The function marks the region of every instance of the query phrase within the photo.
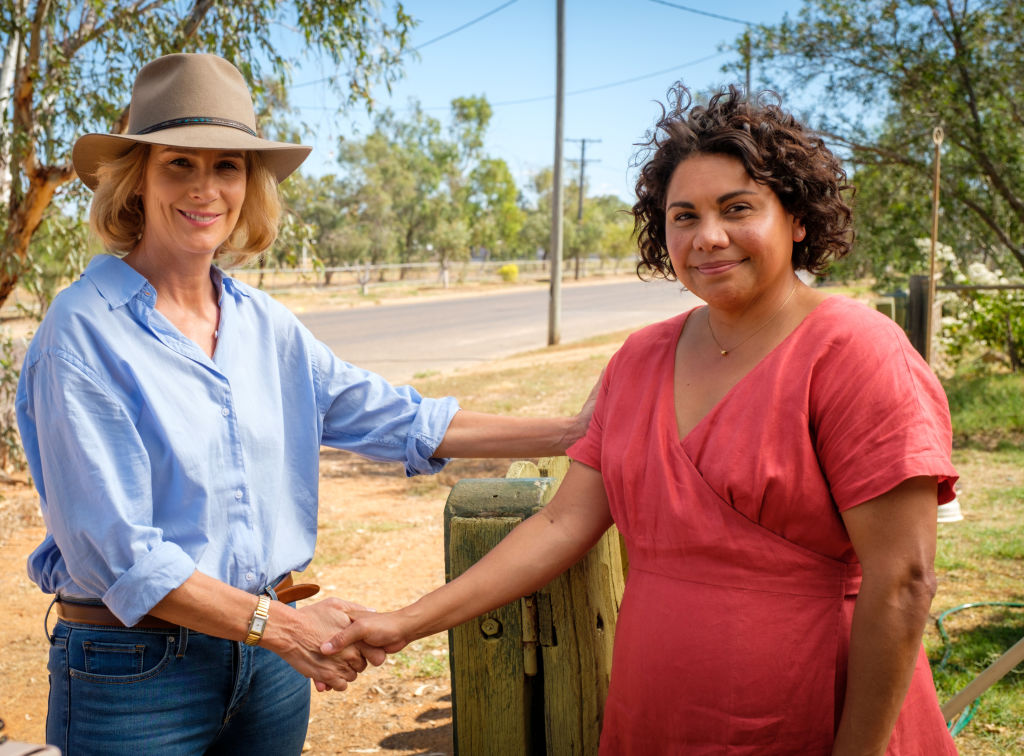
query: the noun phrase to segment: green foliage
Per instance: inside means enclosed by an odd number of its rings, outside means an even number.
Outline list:
[[[1015,373],[1020,372],[1024,362],[1024,289],[963,289],[937,293],[943,315],[940,325],[940,342],[946,354],[960,370],[988,370],[995,366],[1005,366]],[[1021,279],[1006,278],[1001,271],[977,261],[964,264],[947,245],[937,244],[936,256],[943,283],[956,285],[985,286],[1021,285]],[[923,251],[931,247],[928,241],[918,239],[917,246]]]
[[[27,464],[17,426],[15,410],[15,399],[20,372],[18,367],[22,350],[6,328],[0,331],[0,471],[24,470]]]
[[[637,249],[632,241],[632,217],[629,213],[629,205],[614,195],[584,198],[582,219],[579,215],[579,183],[571,178],[564,185],[563,210],[563,257],[570,260],[588,257],[594,255],[603,260],[614,260],[617,265],[621,260],[634,257]],[[546,256],[550,245],[553,172],[548,167],[534,175],[530,188],[537,201],[529,210],[518,239],[513,243],[517,256],[531,257],[537,249],[543,250]]]
[[[501,257],[505,250],[506,241],[516,237],[525,223],[525,212],[518,204],[518,189],[506,163],[500,159],[486,158],[481,160],[471,172],[465,194],[467,202],[465,213],[471,229],[471,243],[474,248],[490,250],[492,256]]]
[[[323,88],[335,91],[345,103],[371,102],[371,88],[378,80],[388,84],[398,75],[400,59],[412,21],[399,3],[392,7],[393,19],[384,18],[375,0],[351,0],[341,3],[324,3],[313,0],[250,0],[234,3],[216,3],[209,0],[157,0],[148,3],[96,0],[78,3],[43,0],[0,0],[0,98],[6,103],[0,111],[0,202],[6,218],[0,244],[0,304],[10,294],[24,270],[32,269],[35,252],[28,247],[56,191],[74,177],[69,158],[72,143],[81,133],[115,131],[124,126],[132,82],[140,66],[157,56],[173,52],[214,52],[234,62],[250,82],[265,126],[272,124],[264,104],[281,101],[292,71],[301,60],[315,60],[340,73],[322,82]],[[299,44],[282,44],[290,34]],[[298,51],[287,57],[282,50]]]
[[[23,289],[34,297],[34,306],[30,308],[19,302],[19,307],[25,315],[37,320],[41,320],[56,294],[80,275],[85,268],[89,257],[98,249],[86,226],[76,219],[54,211],[43,221],[32,243],[30,265],[23,273],[20,282]]]
[[[484,136],[493,111],[484,97],[462,97],[452,101],[451,123],[447,130],[416,103],[410,116],[401,120],[388,110],[377,115],[373,132],[363,139],[341,142],[339,160],[344,179],[333,179],[300,205],[299,213],[319,227],[317,244],[321,255],[350,261],[365,260],[375,263],[438,260],[444,270],[450,262],[469,259],[471,249],[499,249],[505,239],[518,233],[523,215],[515,200],[518,193],[506,163],[482,154]]]
[[[948,318],[943,327],[943,332],[950,354],[959,362],[965,362],[974,357],[976,361],[987,360],[988,364],[1006,364],[1014,373],[1019,373],[1024,365],[1024,290],[991,292],[964,292],[960,295],[955,317]],[[986,346],[987,352],[978,348]]]
[[[1019,86],[1024,77],[1024,5],[1017,0],[966,0],[954,4],[932,0],[806,0],[795,18],[787,15],[781,24],[757,28],[752,37],[756,66],[775,90],[812,93],[814,104],[807,115],[848,158],[860,193],[857,210],[861,270],[853,259],[837,272],[863,273],[868,256],[875,275],[891,267],[902,273],[923,272],[911,240],[929,235],[934,157],[933,128],[942,127],[942,238],[957,234],[953,245],[962,261],[983,260],[1004,268],[1024,264],[1024,110],[1020,106]]]

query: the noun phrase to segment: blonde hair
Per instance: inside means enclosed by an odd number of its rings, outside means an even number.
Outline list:
[[[99,165],[96,172],[97,183],[90,209],[90,226],[109,252],[123,255],[135,248],[142,236],[145,226],[145,214],[139,189],[144,183],[151,145],[138,143],[122,156]],[[258,151],[245,151],[246,175],[246,193],[236,226],[230,235],[214,254],[219,263],[229,265],[245,263],[269,249],[276,238],[282,208],[275,175],[265,164]]]

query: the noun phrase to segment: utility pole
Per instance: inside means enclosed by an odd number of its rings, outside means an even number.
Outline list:
[[[555,129],[555,150],[553,170],[552,205],[552,222],[550,247],[551,261],[548,346],[560,343],[561,288],[561,263],[563,238],[562,201],[563,197],[562,176],[563,115],[564,107],[564,54],[565,40],[564,17],[564,0],[557,0],[556,21],[556,106]]]
[[[577,224],[578,228],[582,225],[585,169],[586,160],[585,155],[586,144],[589,142],[594,143],[600,143],[601,139],[566,139],[565,142],[579,142],[581,145],[581,155],[578,161],[580,168],[578,187],[578,201]],[[575,263],[575,279],[580,279],[580,261],[581,255],[577,252]],[[590,163],[599,161],[591,159]],[[574,160],[570,162],[578,162]]]

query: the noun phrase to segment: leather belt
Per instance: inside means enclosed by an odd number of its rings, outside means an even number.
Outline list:
[[[104,604],[77,603],[72,600],[65,600],[58,598],[56,604],[56,611],[59,618],[69,622],[112,627],[126,627]],[[291,573],[272,588],[279,602],[289,603],[311,597],[319,591],[319,586],[311,583],[295,584]],[[142,617],[133,627],[143,629],[178,629],[178,625],[148,614]]]

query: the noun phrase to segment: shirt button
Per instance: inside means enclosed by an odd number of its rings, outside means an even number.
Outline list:
[[[243,497],[243,491],[240,489],[235,491],[234,496],[236,500],[241,500]]]
[[[222,415],[226,417],[230,415],[230,409],[226,407],[225,407],[223,408],[222,409]]]
[[[251,582],[255,582],[255,577],[254,573],[250,572],[248,572],[245,577],[247,581]]]

